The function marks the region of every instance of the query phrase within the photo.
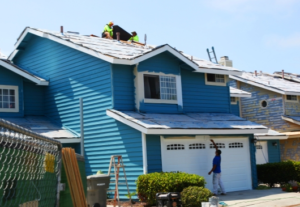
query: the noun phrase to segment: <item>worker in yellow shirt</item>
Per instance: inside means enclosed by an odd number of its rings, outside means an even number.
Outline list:
[[[106,26],[105,24],[104,30],[102,34],[102,38],[113,39],[113,28],[112,26],[114,25],[113,21],[110,21]]]
[[[134,31],[130,33],[132,33],[132,37],[127,41],[132,41],[139,42],[139,37],[138,37],[136,32]]]

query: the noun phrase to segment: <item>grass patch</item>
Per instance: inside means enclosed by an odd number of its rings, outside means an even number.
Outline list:
[[[258,190],[266,190],[271,188],[265,185],[260,185],[255,189]]]

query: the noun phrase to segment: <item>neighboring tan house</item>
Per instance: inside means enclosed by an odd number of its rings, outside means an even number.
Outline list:
[[[136,191],[136,181],[139,175],[152,172],[171,171],[181,171],[198,174],[205,177],[208,189],[212,189],[212,176],[208,176],[215,150],[209,140],[213,138],[223,152],[222,157],[223,176],[227,192],[256,188],[257,183],[254,133],[267,133],[266,127],[231,114],[230,91],[228,83],[229,75],[240,75],[241,71],[233,68],[219,65],[184,54],[167,44],[155,47],[138,43],[105,39],[93,36],[70,33],[63,33],[31,28],[26,28],[18,39],[13,52],[8,59],[21,68],[49,81],[49,85],[44,88],[45,114],[50,119],[59,123],[79,133],[80,129],[78,99],[83,97],[84,107],[84,150],[87,176],[93,174],[100,170],[106,173],[109,166],[110,156],[115,155],[122,155],[126,168],[130,191]],[[121,187],[120,196],[124,199],[127,191]]]
[[[231,86],[241,89],[252,94],[252,98],[241,98],[241,117],[266,126],[275,131],[286,135],[289,138],[280,140],[280,150],[279,145],[271,141],[272,145],[268,143],[268,148],[278,147],[281,155],[281,160],[286,160],[290,159],[300,161],[300,140],[299,142],[300,134],[300,82],[297,82],[297,77],[291,78],[285,77],[284,73],[280,75],[278,73],[273,75],[260,72],[251,73],[243,72],[243,75],[233,75],[229,77],[234,81],[231,81]],[[269,154],[269,161],[274,159],[274,154]]]

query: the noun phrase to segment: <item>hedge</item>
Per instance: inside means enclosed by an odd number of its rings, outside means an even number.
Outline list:
[[[205,188],[201,187],[193,186],[191,186],[184,189],[181,194],[181,200],[184,207],[201,207],[201,203],[204,202],[208,202],[210,197],[213,195],[211,191]]]
[[[300,181],[300,162],[296,161],[294,161],[288,160],[290,161],[286,161],[275,163],[270,163],[259,165],[257,165],[257,170],[258,180],[261,182],[269,184],[271,188],[275,183],[286,183],[292,180]]]
[[[191,186],[205,187],[206,183],[204,177],[198,175],[185,173],[181,172],[163,172],[159,173],[152,173],[144,175],[139,176],[137,182],[137,190],[138,196],[140,200],[146,202],[151,205],[155,203],[156,198],[155,197],[156,193],[161,192],[182,192],[184,188]]]

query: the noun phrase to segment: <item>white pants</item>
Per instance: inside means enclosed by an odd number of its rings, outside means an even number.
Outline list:
[[[222,193],[226,194],[224,193],[226,193],[225,190],[223,183],[221,179],[221,173],[213,173],[213,193],[217,195],[218,193],[218,187],[220,186]]]

